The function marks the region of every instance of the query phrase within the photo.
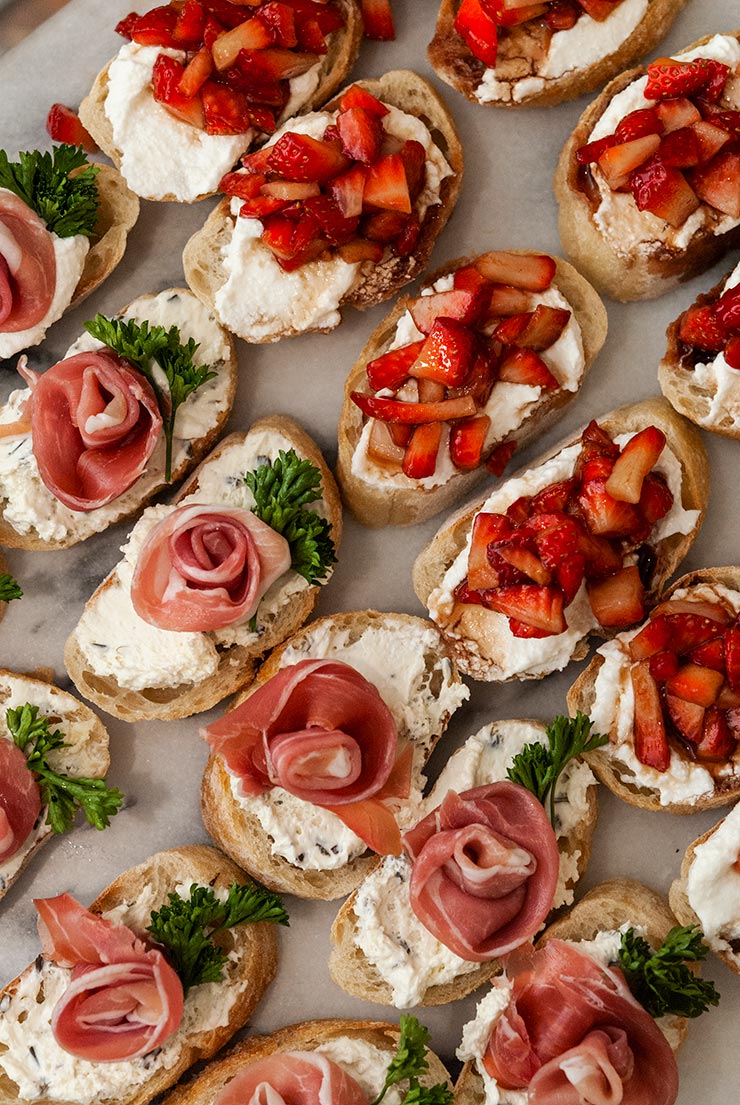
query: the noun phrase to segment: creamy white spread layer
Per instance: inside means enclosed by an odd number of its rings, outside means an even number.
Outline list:
[[[731,942],[740,942],[740,806],[735,806],[705,841],[696,847],[688,874],[686,891],[689,903],[699,919],[706,941],[713,950],[727,953],[740,963],[740,952],[734,949]]]
[[[708,408],[696,418],[699,423],[711,429],[718,425],[740,427],[740,372],[728,364],[723,353],[719,353],[712,361],[697,363],[692,371],[697,386],[709,393]],[[740,265],[739,263],[724,283],[723,293],[740,284]]]
[[[338,1036],[319,1044],[314,1051],[321,1053],[341,1067],[358,1082],[370,1101],[374,1101],[382,1092],[387,1072],[393,1053],[386,1051],[369,1041],[358,1037]],[[382,1100],[390,1105],[400,1105],[403,1096],[396,1087],[391,1087]]]
[[[58,500],[42,482],[32,447],[32,437],[30,432],[0,437],[0,503],[5,521],[21,534],[32,533],[47,541],[63,541],[69,536],[82,540],[106,528],[118,518],[134,511],[143,499],[164,482],[165,442],[162,434],[144,472],[133,486],[109,504],[87,512],[73,511]],[[164,291],[153,297],[142,297],[132,302],[122,317],[165,327],[178,326],[183,342],[192,337],[199,343],[196,360],[211,366],[217,375],[187,398],[176,414],[173,440],[172,467],[175,472],[190,456],[192,444],[212,431],[228,408],[230,392],[228,375],[224,370],[230,347],[223,331],[209,310],[190,291]],[[31,393],[28,387],[11,392],[7,403],[0,410],[0,425],[22,419]],[[104,347],[85,332],[69,349],[66,356]]]

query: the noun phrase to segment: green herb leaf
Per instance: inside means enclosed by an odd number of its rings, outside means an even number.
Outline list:
[[[698,978],[686,964],[704,959],[709,949],[702,941],[700,931],[694,926],[679,926],[670,930],[662,946],[654,953],[648,943],[631,928],[622,934],[619,963],[634,996],[653,1017],[672,1015],[689,1018],[698,1017],[710,1007],[718,1005],[720,995],[711,981]]]
[[[173,434],[177,410],[191,394],[217,375],[206,365],[195,365],[194,358],[199,345],[192,337],[183,345],[178,327],[173,326],[168,330],[161,326],[150,327],[148,322],[125,321],[117,318],[109,319],[100,314],[84,325],[90,334],[133,364],[152,385],[162,417],[166,444],[165,479],[171,480]]]
[[[388,1068],[383,1089],[372,1105],[379,1105],[390,1087],[406,1080],[409,1084],[403,1099],[404,1105],[449,1105],[452,1101],[452,1091],[442,1083],[429,1088],[420,1086],[419,1079],[428,1068],[427,1055],[429,1036],[429,1031],[416,1017],[409,1015],[400,1015],[400,1038],[396,1053]]]
[[[39,215],[49,230],[62,239],[80,234],[89,237],[94,233],[100,199],[95,179],[99,171],[98,167],[89,164],[85,151],[80,147],[63,144],[55,147],[52,152],[28,151],[20,153],[18,162],[11,162],[5,152],[0,149],[0,186],[12,191]]]
[[[285,537],[291,549],[292,567],[312,585],[326,579],[331,565],[337,560],[329,522],[315,511],[306,509],[307,505],[321,499],[321,471],[308,460],[299,458],[293,449],[286,452],[281,450],[275,460],[245,474],[244,479],[255,500],[253,511],[263,521]]]
[[[428,1087],[417,1085],[409,1088],[403,1098],[403,1105],[452,1105],[454,1098],[453,1091],[444,1082]]]
[[[221,929],[230,928],[241,924],[265,922],[276,923],[289,926],[289,916],[279,895],[258,884],[242,885],[233,883],[224,907],[224,916],[219,925]]]
[[[123,796],[117,788],[108,788],[106,780],[71,776],[54,770],[49,766],[47,758],[50,752],[67,746],[60,730],[50,731],[48,718],[39,714],[39,707],[27,703],[20,707],[8,709],[6,713],[6,723],[16,745],[26,754],[28,767],[35,775],[39,786],[42,803],[47,806],[47,823],[56,834],[71,830],[77,809],[82,809],[88,823],[100,830],[107,827],[122,805]]]
[[[20,586],[13,576],[10,573],[4,572],[0,574],[0,602],[9,602],[13,600],[19,599],[23,596],[23,592]]]

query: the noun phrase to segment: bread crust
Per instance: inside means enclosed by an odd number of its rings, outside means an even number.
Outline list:
[[[173,467],[170,481],[165,481],[163,469],[159,480],[155,483],[131,505],[120,507],[118,513],[112,512],[105,529],[114,524],[131,521],[163,490],[174,486],[198,465],[212,449],[221,435],[229,418],[236,394],[237,378],[237,360],[233,337],[221,326],[222,335],[226,343],[228,352],[219,372],[225,382],[226,402],[223,411],[205,435],[190,442],[189,455],[178,465]],[[0,543],[7,547],[38,551],[50,551],[72,547],[91,535],[80,536],[70,532],[63,539],[45,539],[33,530],[25,534],[19,533],[5,518],[2,506],[0,506]],[[124,314],[133,304],[155,299],[160,293],[150,293],[139,297],[120,311],[119,315]],[[193,295],[188,288],[179,287],[164,290],[189,297]]]
[[[82,273],[67,309],[78,305],[110,275],[122,258],[126,248],[128,234],[138,219],[140,206],[138,197],[129,189],[122,175],[115,169],[106,165],[98,165],[96,181],[100,202],[90,247],[86,256]]]
[[[367,364],[386,351],[394,337],[397,324],[418,296],[403,296],[371,336],[346,381],[339,426],[337,477],[346,504],[363,524],[373,527],[416,524],[453,505],[488,474],[484,465],[471,472],[456,474],[444,484],[431,490],[421,487],[375,487],[354,474],[351,466],[364,424],[363,414],[350,398],[352,391],[364,389]],[[584,348],[585,365],[579,388],[605,341],[607,329],[607,315],[599,296],[591,286],[571,265],[559,258],[554,258],[557,267],[552,286],[561,292],[571,306],[581,331]],[[522,447],[555,423],[563,410],[579,394],[560,388],[553,394],[545,392],[519,426],[493,443],[489,452],[502,443],[515,440],[518,447]],[[430,287],[439,279],[475,262],[488,254],[482,254],[456,259],[425,278],[423,287]],[[533,250],[514,250],[510,252],[525,256],[536,255]]]
[[[329,37],[327,53],[322,59],[319,84],[299,114],[314,110],[333,94],[346,78],[357,58],[363,34],[362,16],[357,0],[337,0],[343,12],[346,22],[343,29]],[[100,148],[120,171],[122,160],[122,151],[115,144],[112,127],[105,110],[105,102],[108,93],[109,71],[113,57],[97,75],[90,91],[80,104],[79,117]],[[154,202],[176,202],[195,203],[216,192],[205,192],[189,200],[181,200],[171,193],[161,197],[142,196]]]
[[[238,991],[226,1025],[195,1033],[173,1067],[155,1072],[140,1088],[127,1096],[108,1099],[111,1105],[114,1100],[120,1105],[144,1105],[174,1084],[193,1063],[209,1058],[246,1023],[275,975],[278,960],[277,939],[274,925],[263,922],[229,929],[228,948],[234,951],[237,965],[233,980],[235,985],[246,983]],[[191,845],[160,852],[118,876],[93,902],[89,909],[97,913],[112,909],[124,902],[133,902],[143,890],[153,889],[155,897],[154,909],[165,902],[177,883],[188,879],[206,885],[227,889],[235,882],[242,884],[248,881],[240,869],[214,848],[202,845]],[[0,1102],[4,1105],[19,1105],[23,1100],[15,1091],[15,1084],[0,1070]],[[1,994],[12,994],[22,975],[5,987]],[[50,1098],[35,1098],[39,1105],[51,1105]],[[35,969],[32,964],[23,975]],[[56,1105],[75,1105],[72,1101]]]
[[[594,221],[592,209],[587,197],[578,185],[577,150],[589,141],[592,130],[614,97],[634,81],[645,75],[648,69],[640,66],[616,76],[584,112],[561,152],[554,178],[555,195],[559,205],[559,233],[566,254],[599,291],[621,302],[656,298],[707,269],[722,256],[740,243],[740,225],[722,234],[715,235],[701,227],[684,249],[671,249],[664,245],[649,253],[633,251],[627,255],[619,253],[602,235]],[[712,36],[707,35],[684,49],[691,50],[707,43]],[[724,32],[740,40],[740,31]]]
[[[217,670],[208,678],[196,683],[186,683],[164,688],[153,687],[142,691],[125,690],[111,677],[102,677],[89,670],[74,629],[65,644],[64,659],[70,677],[83,695],[108,713],[123,720],[167,720],[183,718],[209,709],[253,680],[259,660],[306,621],[317,601],[320,587],[315,584],[294,595],[262,637],[253,645],[235,645],[222,650]],[[310,460],[321,471],[323,496],[335,546],[339,548],[342,526],[341,499],[332,475],[317,445],[294,419],[283,415],[273,415],[257,420],[249,431],[272,431],[286,436],[300,455]],[[218,459],[224,450],[246,438],[247,433],[234,433],[225,438],[191,475],[173,500],[176,505],[185,496],[197,490],[199,473],[202,467]],[[98,587],[85,606],[93,605],[102,591],[113,585],[114,570]]]
[[[340,301],[340,307],[349,305],[361,310],[374,306],[389,298],[426,268],[435,240],[451,216],[460,190],[463,168],[462,148],[453,119],[443,101],[428,82],[411,71],[397,70],[384,74],[380,79],[352,82],[379,98],[420,119],[426,124],[454,172],[441,182],[440,203],[427,208],[413,255],[405,258],[390,256],[379,265],[367,260],[360,265],[354,283]],[[224,252],[231,238],[235,220],[231,214],[229,197],[224,197],[210,214],[203,227],[189,239],[183,252],[183,265],[187,283],[203,302],[214,312],[216,293],[226,280],[223,262]],[[299,330],[287,326],[262,339],[244,338],[254,344],[264,344],[307,332],[329,332],[333,327],[311,327]],[[338,110],[339,95],[324,106],[327,111]]]
[[[735,801],[740,793],[740,770],[734,778],[722,777],[715,779],[715,789],[713,795],[700,798],[694,803],[678,802],[662,805],[657,791],[625,782],[613,761],[600,749],[585,756],[595,774],[610,790],[629,804],[645,809],[684,815],[719,807]],[[740,567],[722,567],[698,570],[682,576],[660,596],[661,601],[668,600],[677,589],[690,587],[703,583],[716,583],[740,592]],[[603,661],[603,657],[595,656],[567,693],[568,707],[572,715],[578,710],[588,714],[593,707],[596,678]]]
[[[657,560],[652,586],[646,595],[647,605],[653,605],[657,600],[662,583],[671,576],[688,551],[702,523],[709,497],[709,463],[698,431],[677,414],[664,398],[653,398],[615,409],[597,420],[610,434],[636,432],[652,423],[665,433],[668,446],[680,461],[683,475],[683,507],[700,511],[697,522],[690,535],[675,534],[660,542],[656,548]],[[475,515],[486,501],[487,493],[452,514],[418,556],[413,568],[413,585],[418,598],[426,606],[431,592],[441,581],[445,573],[464,547]],[[545,673],[539,676],[515,675],[501,681],[491,669],[491,663],[477,656],[464,640],[453,638],[441,626],[443,634],[462,672],[486,681],[507,682],[516,679],[543,678]],[[583,428],[563,440],[531,465],[512,474],[512,479],[542,464],[564,448],[575,443],[582,433]],[[590,636],[612,637],[617,633],[595,628],[577,643],[570,659],[579,660],[588,654]],[[487,612],[481,608],[483,619]]]
[[[492,101],[481,106],[514,108],[544,107],[570,100],[601,87],[614,75],[654,48],[668,32],[675,18],[689,0],[648,0],[648,7],[639,24],[617,49],[584,68],[572,71],[558,78],[547,80],[542,90],[526,96],[520,101]],[[474,56],[453,26],[461,0],[442,0],[434,37],[428,48],[428,57],[441,79],[461,93],[470,101],[480,105],[476,92],[487,66]]]

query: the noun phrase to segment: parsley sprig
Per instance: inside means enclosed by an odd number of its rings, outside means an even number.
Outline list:
[[[46,223],[47,229],[61,238],[83,235],[89,237],[93,235],[100,200],[95,179],[99,171],[98,167],[89,164],[85,151],[80,147],[63,144],[53,148],[52,152],[31,151],[21,152],[18,161],[11,162],[5,152],[0,149],[0,186],[14,192]]]
[[[165,478],[168,482],[171,477],[173,434],[177,409],[191,394],[217,374],[206,365],[195,365],[194,358],[199,344],[192,338],[182,344],[179,329],[174,325],[168,330],[161,326],[150,327],[148,322],[125,321],[117,318],[110,319],[100,314],[84,325],[90,334],[133,364],[149,381],[154,391],[163,421],[166,445]]]
[[[598,734],[590,734],[593,722],[579,711],[574,719],[558,715],[546,730],[548,746],[538,743],[527,744],[515,758],[507,773],[509,779],[526,787],[544,806],[549,792],[549,811],[551,823],[555,826],[555,799],[558,779],[570,760],[600,747],[608,742],[608,737]]]
[[[19,584],[11,574],[6,572],[0,572],[0,602],[8,602],[19,599],[23,596],[23,592]]]
[[[708,950],[695,926],[678,926],[671,929],[661,947],[654,952],[648,943],[631,928],[622,934],[619,963],[634,996],[653,1017],[672,1015],[694,1019],[719,1002],[719,995],[713,982],[699,978],[686,964],[704,959]]]
[[[314,510],[306,510],[307,505],[320,500],[322,479],[320,470],[307,459],[301,459],[293,449],[286,451],[281,450],[277,458],[244,475],[244,479],[255,500],[254,513],[263,521],[285,537],[291,549],[292,567],[312,585],[325,580],[332,564],[336,562],[335,546],[330,534],[331,524]]]
[[[28,703],[6,711],[6,724],[15,743],[26,756],[29,769],[35,774],[39,786],[42,803],[48,807],[46,822],[56,834],[70,830],[77,810],[81,808],[89,824],[100,830],[106,828],[123,803],[123,796],[118,789],[108,787],[105,780],[71,776],[54,770],[49,766],[47,757],[50,752],[67,747],[61,730],[51,731],[48,718],[39,714],[39,707]]]
[[[384,1086],[372,1105],[379,1105],[390,1088],[398,1083],[408,1081],[408,1087],[402,1099],[404,1105],[451,1105],[453,1098],[452,1090],[442,1082],[430,1087],[422,1086],[419,1080],[429,1067],[426,1056],[429,1040],[429,1031],[416,1017],[409,1015],[400,1015],[400,1037],[396,1053],[387,1070]]]
[[[164,947],[167,958],[180,977],[185,994],[193,987],[202,983],[221,981],[223,967],[227,959],[227,954],[212,941],[216,933],[238,925],[266,922],[288,925],[288,915],[279,896],[258,885],[241,885],[233,883],[225,902],[220,902],[211,887],[191,885],[189,897],[185,900],[175,893],[168,894],[168,902],[158,911],[152,911],[149,930],[156,941]]]

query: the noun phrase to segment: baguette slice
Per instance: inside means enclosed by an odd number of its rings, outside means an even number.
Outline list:
[[[740,793],[740,754],[733,757],[733,771],[729,774],[714,775],[714,789],[691,800],[678,798],[662,802],[659,790],[644,783],[637,784],[629,768],[619,764],[618,751],[611,755],[607,746],[585,756],[597,777],[619,797],[630,804],[643,809],[668,811],[677,814],[689,814],[726,805],[735,801]],[[707,584],[717,584],[737,593],[740,605],[740,567],[723,567],[699,570],[682,576],[660,596],[662,601],[669,599],[677,591]],[[569,690],[567,697],[568,706],[572,715],[577,710],[590,714],[596,711],[596,678],[605,659],[597,654]],[[617,739],[617,718],[612,723],[609,735],[613,742]],[[605,723],[601,731],[608,729]]]
[[[619,22],[618,9],[602,23],[592,24],[594,34],[603,28],[604,54],[596,61],[586,65],[572,68],[560,76],[546,79],[541,89],[529,92],[519,90],[516,99],[480,99],[480,83],[488,67],[472,53],[453,26],[461,0],[442,0],[434,37],[428,48],[430,61],[442,79],[473,102],[500,107],[544,107],[572,99],[601,87],[614,75],[656,47],[669,30],[675,18],[688,0],[649,0],[644,14],[632,31],[613,47],[612,25]],[[492,71],[501,82],[510,79],[512,98],[518,83],[525,84],[540,71],[537,64],[516,55]],[[521,35],[525,48],[533,43],[539,46],[535,36]],[[568,34],[566,30],[557,36],[565,42]],[[578,46],[574,45],[573,49],[577,57]]]
[[[461,185],[463,166],[462,149],[453,119],[443,101],[429,83],[412,71],[398,70],[386,73],[378,79],[354,82],[376,97],[419,119],[426,125],[453,172],[441,181],[440,202],[428,208],[421,224],[421,231],[413,253],[408,257],[388,256],[378,264],[369,261],[361,262],[352,285],[339,301],[339,307],[348,305],[363,310],[386,300],[425,269],[435,241],[447,222],[455,206]],[[211,309],[215,309],[215,296],[225,281],[224,252],[230,241],[235,221],[230,212],[230,198],[225,196],[210,214],[204,225],[186,244],[183,254],[183,263],[187,284]],[[246,340],[260,344],[315,330],[328,333],[334,326],[296,329],[287,324],[261,339],[241,334]],[[340,94],[322,108],[329,112],[338,110]]]
[[[187,288],[172,288],[138,297],[119,312],[119,316],[157,324],[161,320],[168,329],[175,318],[184,343],[191,337],[203,342],[203,335],[219,355],[211,366],[218,376],[192,394],[183,404],[180,417],[193,417],[199,436],[174,436],[171,481],[165,481],[165,445],[163,432],[145,471],[131,487],[109,505],[87,512],[75,512],[60,503],[42,482],[31,449],[31,433],[5,438],[7,455],[14,456],[22,439],[29,442],[18,455],[17,468],[9,474],[14,478],[6,483],[0,477],[0,541],[4,546],[43,551],[68,548],[115,523],[132,519],[163,489],[178,482],[203,459],[219,438],[229,417],[236,393],[237,363],[233,340]],[[19,496],[16,479],[30,487],[34,514],[14,513],[15,501]],[[31,390],[16,393],[16,403],[0,409],[0,418],[12,422],[21,416],[21,406]],[[67,355],[100,346],[84,332]]]
[[[53,685],[51,681],[36,676],[22,675],[0,669],[0,739],[13,740],[4,720],[7,709],[20,707],[27,703],[38,706],[41,714],[49,718],[52,728],[64,733],[65,747],[49,752],[48,761],[53,769],[71,776],[104,779],[109,767],[109,735],[101,722],[91,710],[71,695]],[[53,838],[54,834],[47,822],[47,807],[42,807],[35,825],[20,850],[14,855],[0,864],[0,899],[4,896],[28,865],[36,851]]]
[[[646,931],[646,940],[654,947],[660,946],[676,922],[664,898],[640,883],[630,879],[616,878],[602,883],[589,892],[567,915],[549,927],[538,941],[536,946],[541,947],[553,938],[575,942],[593,940],[600,932],[618,929],[625,923],[643,927]],[[473,1061],[467,1061],[455,1086],[455,1105],[484,1105],[485,1098],[484,1082]],[[674,1053],[678,1052],[685,1041],[688,1027],[685,1018],[663,1018],[666,1037]]]
[[[129,189],[122,175],[115,169],[106,165],[99,165],[96,180],[100,201],[96,222],[81,276],[70,302],[70,307],[78,305],[110,275],[122,258],[126,248],[128,232],[132,229],[138,219],[140,206],[138,197]]]
[[[740,242],[740,223],[723,233],[714,235],[709,227],[702,226],[695,230],[686,244],[680,243],[674,246],[662,243],[648,250],[634,246],[623,249],[606,239],[595,222],[593,210],[586,193],[580,186],[581,173],[575,156],[579,148],[590,141],[593,129],[615,96],[648,72],[645,67],[636,67],[613,79],[582,115],[561,153],[554,179],[555,194],[559,204],[559,233],[566,254],[598,290],[621,302],[656,298],[705,270]],[[689,46],[683,53],[705,45],[713,36],[708,35]],[[740,30],[726,33],[740,42]]]
[[[237,1043],[223,1057],[208,1065],[200,1074],[176,1087],[163,1101],[161,1105],[210,1105],[230,1081],[247,1066],[280,1052],[326,1050],[327,1056],[335,1061],[360,1082],[371,1100],[380,1092],[385,1075],[385,1070],[396,1052],[400,1037],[399,1028],[393,1024],[376,1021],[326,1019],[299,1023],[285,1027],[268,1036],[255,1036]],[[331,1050],[342,1039],[372,1046],[382,1054],[378,1069],[366,1067],[363,1071],[350,1060],[342,1062],[341,1053]],[[441,1083],[449,1086],[449,1074],[439,1058],[431,1051],[427,1051],[428,1068],[420,1080],[425,1087]]]
[[[538,721],[521,719],[493,722],[469,739],[463,747],[453,754],[420,810],[420,820],[438,806],[449,789],[462,791],[506,779],[506,770],[525,744],[537,739],[532,729],[536,729],[540,740],[545,743],[545,725]],[[396,1005],[393,989],[358,944],[357,889],[340,908],[331,930],[332,948],[329,961],[329,971],[334,981],[353,996],[385,1005]],[[579,766],[567,769],[558,788],[559,801],[567,792],[567,783],[574,769],[590,780],[585,791],[585,807],[582,814],[566,831],[557,833],[562,866],[556,894],[562,894],[563,900],[550,914],[557,917],[565,903],[572,900],[575,886],[586,870],[591,852],[591,843],[597,817],[597,787],[593,777],[579,760]],[[472,972],[459,974],[448,981],[427,986],[419,1004],[426,1006],[445,1004],[463,997],[477,989],[502,969],[500,959],[478,964]],[[494,746],[503,740],[508,754],[500,769],[485,776],[479,770],[470,778],[465,765],[470,751],[477,753],[476,745]],[[404,944],[413,945],[413,930],[397,937],[398,959],[402,959]],[[410,910],[408,882],[399,883],[397,894],[404,897],[404,909]],[[394,872],[390,879],[400,877]]]
[[[43,1089],[31,1099],[20,1096],[18,1084],[9,1075],[2,1060],[8,1049],[2,1038],[16,1026],[14,1038],[23,1040],[23,1013],[33,1001],[43,1004],[45,975],[42,956],[2,991],[5,1030],[0,1024],[0,1102],[4,1105],[19,1105],[28,1099],[45,1105],[52,1100],[70,1105],[80,1100],[96,1105],[144,1105],[174,1084],[191,1064],[211,1056],[247,1022],[276,973],[278,954],[274,925],[264,922],[228,929],[223,949],[230,953],[222,983],[208,985],[215,998],[217,985],[231,991],[232,1005],[222,1010],[224,1023],[212,1027],[198,1028],[199,1019],[209,1011],[204,988],[195,986],[187,995],[183,1021],[174,1038],[147,1056],[124,1064],[97,1064],[75,1059],[72,1078],[44,1097]],[[178,885],[194,883],[226,890],[234,883],[247,884],[244,873],[213,847],[191,845],[157,853],[119,876],[91,905],[92,912],[109,914],[144,934],[152,909],[159,909]],[[30,1078],[44,1079],[43,1059],[55,1045],[51,1037],[52,1002],[48,1001],[47,1019],[34,1018],[34,1027],[28,1029],[27,1047],[36,1054]],[[17,1044],[7,1058],[22,1063]],[[25,993],[25,1000],[14,997],[21,988]],[[126,1066],[131,1070],[130,1080],[123,1077]]]
[[[675,534],[661,541],[656,549],[657,559],[651,586],[645,597],[651,606],[656,600],[663,582],[670,577],[689,549],[702,523],[709,495],[709,470],[707,456],[698,431],[674,412],[665,399],[650,399],[618,408],[597,420],[610,434],[635,433],[651,423],[661,429],[667,438],[667,445],[680,461],[682,473],[682,504],[685,509],[699,511],[695,526],[688,535]],[[440,587],[446,572],[466,546],[474,517],[485,506],[486,495],[452,514],[417,558],[413,571],[414,589],[421,602],[427,607],[434,590]],[[443,626],[442,631],[462,672],[475,678],[495,682],[508,681],[513,678],[541,678],[557,667],[542,671],[536,676],[518,673],[502,678],[497,664],[501,658],[495,647],[485,648],[489,610],[471,607],[473,615],[466,617],[466,627],[459,633]],[[593,632],[603,636],[614,636],[611,632],[602,629],[591,631],[575,643],[569,660],[583,659],[588,653],[588,638]],[[582,429],[533,462],[530,471],[534,469],[580,438]],[[514,480],[527,471],[523,469],[511,476]],[[504,491],[508,484],[504,481],[495,492]]]
[[[315,109],[336,92],[348,75],[358,55],[363,33],[362,17],[357,0],[338,0],[346,21],[343,29],[331,35],[327,42],[328,50],[321,60],[320,79],[316,89],[300,110],[300,114]],[[120,170],[122,162],[122,152],[116,145],[111,124],[105,111],[110,65],[116,58],[112,58],[98,74],[89,93],[80,104],[79,113],[81,121],[101,149]],[[177,202],[196,202],[215,193],[204,192],[187,200],[180,200],[173,192],[162,196],[151,196],[142,194],[142,198],[158,201]],[[243,151],[250,148],[246,139]],[[183,128],[189,128],[190,124],[183,123]]]
[[[104,673],[96,669],[81,644],[81,622],[67,640],[64,656],[68,672],[82,694],[107,712],[124,720],[174,719],[205,711],[253,680],[259,659],[304,624],[318,599],[319,586],[310,586],[299,576],[292,591],[278,600],[267,621],[260,625],[256,639],[241,643],[237,640],[216,646],[216,668],[207,676],[177,676],[177,634],[164,631],[159,647],[165,651],[164,665],[174,673],[170,678],[137,689],[124,686],[117,677],[123,667],[117,650]],[[178,505],[188,496],[198,496],[200,484],[223,458],[235,482],[258,461],[247,460],[253,447],[269,449],[271,460],[280,450],[294,448],[299,455],[311,461],[322,473],[322,500],[317,504],[322,514],[330,521],[335,548],[339,546],[342,524],[340,498],[332,476],[317,446],[293,418],[275,415],[258,420],[247,433],[233,433],[223,440],[195,471],[173,501]],[[117,640],[116,649],[135,657],[142,648],[141,631],[150,628],[137,617],[125,595],[125,627],[116,614],[108,630],[122,634],[128,629],[134,636]],[[94,617],[100,603],[105,604],[118,594],[121,563],[101,582],[84,609]],[[233,486],[223,481],[225,503],[235,505]],[[186,634],[187,638],[208,638],[209,634]],[[170,655],[175,668],[168,666]]]
[[[468,695],[437,629],[422,619],[406,615],[362,611],[334,615],[313,621],[276,649],[260,669],[253,683],[232,704],[238,706],[282,668],[306,659],[330,658],[348,663],[375,684],[393,714],[401,738],[409,738],[415,746],[414,765],[420,789],[424,784],[423,767],[446,728],[451,714]],[[254,811],[244,808],[233,795],[230,776],[220,756],[211,754],[205,769],[201,791],[201,809],[205,827],[218,846],[255,877],[272,889],[301,897],[332,900],[352,892],[378,860],[375,855],[366,851],[340,866],[315,870],[302,868],[272,849],[272,840]],[[304,802],[299,803],[308,827],[312,813],[329,820],[328,830],[345,828],[334,815]],[[399,672],[409,672],[422,656],[421,670],[407,694],[397,688]],[[410,727],[411,705],[423,701],[427,711],[419,728]],[[361,651],[363,639],[370,655]]]
[[[337,475],[345,502],[363,524],[374,526],[416,524],[451,506],[474,487],[487,473],[484,465],[471,472],[459,472],[446,482],[432,489],[425,488],[415,481],[405,480],[403,486],[373,484],[352,472],[352,462],[364,424],[363,415],[350,397],[352,391],[363,390],[368,363],[386,351],[394,338],[397,325],[416,297],[404,296],[371,336],[345,383],[345,396],[340,418]],[[561,293],[570,305],[580,328],[584,351],[585,365],[579,386],[604,343],[607,327],[607,317],[603,304],[594,290],[570,264],[556,257],[557,268],[552,287]],[[554,392],[546,391],[524,415],[519,425],[507,434],[496,436],[487,453],[505,442],[514,441],[520,448],[552,425],[565,407],[578,393],[561,387]],[[465,257],[454,261],[425,278],[425,287],[430,287],[439,279],[475,262],[478,257]],[[531,255],[536,251],[513,250],[514,254]]]

